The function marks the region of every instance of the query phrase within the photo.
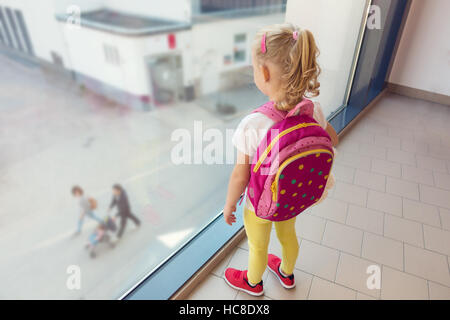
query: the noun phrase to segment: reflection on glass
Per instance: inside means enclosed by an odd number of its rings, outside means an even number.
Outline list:
[[[234,128],[243,115],[266,100],[253,85],[250,46],[255,32],[264,25],[283,22],[286,0],[242,1],[208,0],[125,1],[121,0],[0,0],[0,143],[2,151],[0,157],[0,298],[42,298],[105,299],[118,297],[204,227],[222,208],[231,166],[226,165],[225,152],[220,160],[205,166],[203,150],[209,145],[207,130],[213,128],[221,133],[228,151],[231,142],[226,137],[226,129]],[[188,164],[177,165],[172,160],[172,151],[179,141],[171,139],[174,131],[184,129],[193,137]]]
[[[223,207],[228,179],[234,158],[229,129],[234,129],[241,118],[266,100],[253,83],[250,48],[255,32],[264,26],[287,21],[312,30],[321,51],[321,94],[318,98],[328,115],[342,104],[366,1],[342,0],[331,9],[332,0],[302,1],[268,0],[188,0],[142,1],[108,0],[0,0],[0,223],[0,298],[52,298],[67,299],[116,298],[134,285],[210,222]],[[175,161],[182,136],[188,136],[181,163]],[[224,147],[216,151],[210,144],[219,140]]]
[[[315,37],[318,46],[320,50],[320,55],[318,61],[322,69],[322,72],[319,80],[321,84],[319,100],[323,108],[326,117],[329,115],[345,103],[346,90],[357,48],[358,39],[365,9],[368,1],[364,0],[343,0],[339,1],[327,0],[317,0],[315,1],[305,0],[288,1],[286,20],[299,25],[312,31]]]

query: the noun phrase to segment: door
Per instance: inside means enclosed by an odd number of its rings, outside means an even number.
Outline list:
[[[148,59],[148,66],[152,96],[152,104],[155,106],[167,105],[178,101],[184,99],[183,84],[183,80],[182,60],[181,55],[173,54],[163,55],[153,56]]]

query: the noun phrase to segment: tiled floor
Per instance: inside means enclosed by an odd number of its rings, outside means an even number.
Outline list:
[[[265,299],[450,299],[450,124],[450,107],[390,94],[382,99],[341,141],[334,171],[337,179],[336,187],[326,201],[297,218],[297,231],[300,242],[300,252],[295,271],[297,286],[294,290],[283,290],[272,274],[264,274]],[[246,268],[248,255],[246,239],[191,294],[190,299],[248,299],[252,297],[228,287],[222,278],[225,267]],[[366,283],[369,276],[366,269],[372,265],[380,266],[381,274],[381,289],[369,289]],[[273,232],[269,251],[279,254],[281,249]]]

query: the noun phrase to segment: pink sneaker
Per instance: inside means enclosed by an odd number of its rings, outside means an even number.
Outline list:
[[[295,279],[293,274],[289,276],[283,276],[280,271],[281,259],[276,256],[272,254],[268,254],[268,266],[270,271],[275,274],[283,287],[287,289],[291,289],[295,287]]]
[[[249,283],[247,277],[247,270],[243,271],[231,268],[227,268],[225,271],[225,281],[233,288],[237,290],[243,291],[253,296],[260,296],[264,294],[263,285],[263,281],[253,287]]]

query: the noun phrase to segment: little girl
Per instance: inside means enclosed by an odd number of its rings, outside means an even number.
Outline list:
[[[312,32],[305,30],[300,30],[290,24],[281,24],[266,27],[257,33],[252,48],[252,59],[255,83],[259,90],[273,101],[276,109],[286,114],[296,106],[307,94],[314,97],[319,95],[319,88],[320,84],[317,79],[320,72],[316,59],[318,52]],[[274,222],[277,236],[282,246],[282,258],[268,253],[272,221],[257,217],[252,204],[247,197],[244,208],[244,223],[249,245],[249,269],[244,271],[228,268],[225,272],[225,278],[227,283],[234,288],[256,296],[264,294],[262,276],[267,266],[278,278],[282,286],[288,289],[295,287],[295,281],[293,272],[298,254],[299,247],[295,227],[295,217],[288,220]],[[238,150],[237,162],[231,175],[224,212],[225,221],[230,225],[236,221],[235,212],[237,202],[249,183],[251,163],[259,144],[273,125],[274,121],[262,113],[256,112],[248,115],[240,122],[233,138],[233,143]],[[333,145],[337,145],[337,135],[333,128],[326,120],[319,104],[314,102],[314,118],[320,125],[330,135]],[[331,174],[322,197],[317,203],[323,200],[327,195],[327,190],[334,185],[334,179]]]

